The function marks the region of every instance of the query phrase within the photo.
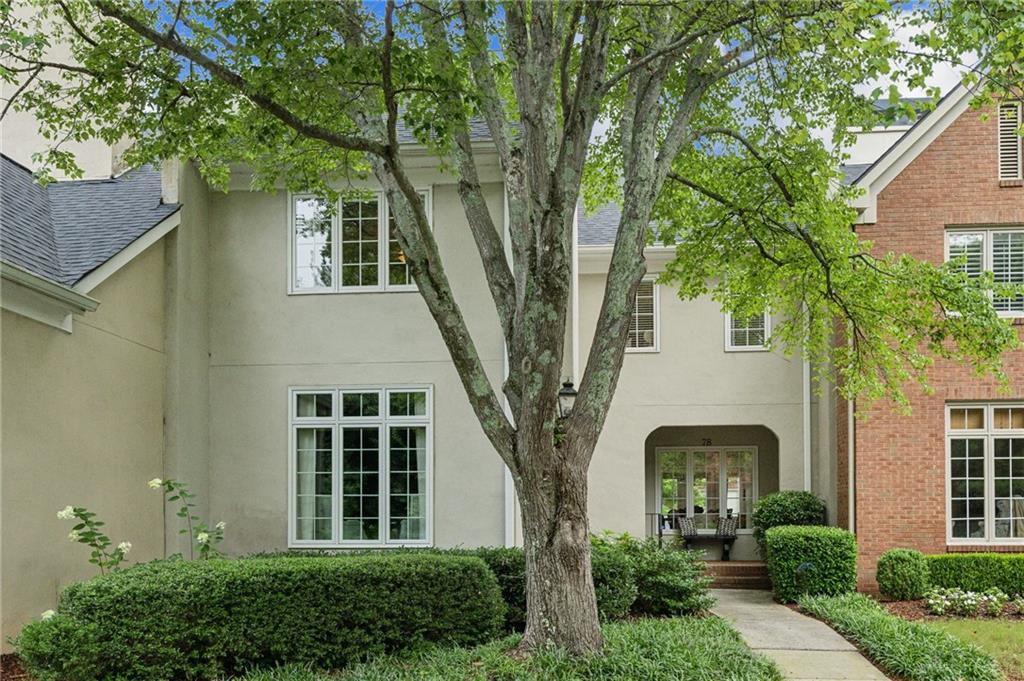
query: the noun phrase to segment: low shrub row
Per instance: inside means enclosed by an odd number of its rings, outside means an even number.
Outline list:
[[[1024,595],[1024,554],[973,553],[932,555],[927,557],[931,587],[956,588],[979,592],[993,588],[997,588],[1009,595]]]
[[[924,598],[932,588],[953,589],[979,593],[996,589],[1008,595],[1024,595],[1024,554],[968,553],[955,553],[926,556],[918,551],[907,549],[893,549],[884,553],[879,559],[877,566],[877,580],[881,594],[896,600],[914,600]]]
[[[434,643],[468,645],[489,641],[501,633],[506,610],[496,578],[481,559],[465,556],[402,554],[352,557],[341,561],[316,558],[153,562],[70,586],[61,594],[57,615],[25,626],[16,643],[19,655],[37,681],[165,681],[175,679],[215,678],[250,668],[297,662],[332,669],[370,657]]]
[[[801,598],[799,602],[802,609],[825,622],[858,645],[870,659],[891,674],[910,681],[997,681],[1003,678],[997,662],[978,647],[924,624],[907,621],[891,614],[870,598],[861,594],[848,594],[834,597],[809,596]]]
[[[802,595],[836,595],[855,591],[857,584],[857,548],[854,534],[840,528],[820,526],[776,526],[766,532],[767,566],[776,599],[782,602],[794,602]]]

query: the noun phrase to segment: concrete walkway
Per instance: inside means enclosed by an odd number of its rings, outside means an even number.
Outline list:
[[[825,624],[774,602],[770,592],[757,590],[717,589],[711,591],[718,602],[712,611],[723,618],[730,620],[753,650],[772,659],[787,679],[803,681],[887,681],[887,677],[859,653],[853,645]]]

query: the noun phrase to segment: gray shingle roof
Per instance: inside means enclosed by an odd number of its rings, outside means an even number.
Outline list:
[[[589,214],[581,206],[578,221],[578,244],[584,246],[610,245],[614,243],[618,228],[621,215],[621,207],[613,203],[608,203]]]
[[[931,97],[903,97],[898,100],[898,104],[908,104],[915,110],[915,114],[912,118],[903,112],[893,121],[888,125],[895,126],[908,126],[913,124],[927,114],[926,107],[934,101]],[[874,104],[875,108],[880,111],[885,111],[889,109],[893,106],[888,99],[879,99]]]
[[[854,183],[874,164],[870,163],[861,163],[857,164],[844,164],[840,166],[840,169],[843,173],[843,183],[849,185]]]
[[[151,166],[144,166],[110,179],[56,182],[44,187],[36,184],[30,170],[0,154],[0,176],[2,183],[0,194],[0,259],[59,284],[72,286],[180,208],[180,204],[161,203],[161,172]]]
[[[490,131],[485,120],[481,118],[474,118],[469,121],[469,132],[471,141],[475,142],[490,141],[491,137]],[[400,144],[413,144],[417,143],[412,130],[404,121],[400,119],[396,127],[398,138]],[[512,122],[512,128],[518,127],[518,123]]]

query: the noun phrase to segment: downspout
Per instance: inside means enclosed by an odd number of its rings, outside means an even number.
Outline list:
[[[503,464],[504,528],[504,547],[514,547],[516,543],[515,492],[514,482],[509,468]],[[512,259],[511,246],[509,230],[509,214],[507,188],[503,182],[503,237],[507,260],[511,267]],[[503,336],[503,380],[507,380],[509,373],[508,347]],[[512,416],[507,397],[503,395],[503,403],[506,414],[511,421]]]
[[[853,400],[848,400],[847,429],[848,475],[848,529],[852,532],[856,533],[855,512],[855,405]]]

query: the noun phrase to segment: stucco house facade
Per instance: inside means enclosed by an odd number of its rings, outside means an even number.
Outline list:
[[[2,548],[3,634],[7,636],[54,603],[60,587],[92,574],[83,547],[63,540],[69,528],[54,516],[65,504],[84,505],[107,520],[112,539],[133,542],[132,559],[147,560],[182,550],[176,519],[145,482],[154,477],[185,479],[199,495],[199,515],[228,524],[223,549],[230,555],[289,548],[515,545],[519,539],[519,515],[510,478],[479,428],[438,332],[389,237],[387,204],[369,181],[370,194],[344,198],[332,217],[313,195],[251,192],[245,168],[237,168],[227,192],[211,191],[187,162],[116,173],[116,153],[101,147],[89,161],[94,178],[33,189],[25,155],[3,158],[2,263]],[[1013,395],[1001,395],[960,368],[938,367],[936,395],[916,399],[913,417],[892,416],[880,405],[859,422],[828,385],[814,385],[808,365],[769,347],[771,314],[734,320],[709,298],[685,301],[656,279],[673,253],[651,246],[621,379],[590,470],[591,528],[645,534],[656,533],[659,513],[683,510],[708,532],[723,512],[740,516],[734,559],[757,559],[748,516],[756,498],[778,490],[809,489],[826,499],[830,522],[855,529],[861,546],[863,584],[870,587],[876,555],[897,544],[935,552],[960,548],[947,468],[950,411],[968,403],[1017,424],[1013,396],[1024,402],[1020,359],[1008,358]],[[847,178],[866,188],[857,228],[879,247],[941,260],[950,227],[1024,235],[1024,187],[1019,180],[1000,176],[998,116],[983,120],[958,90],[913,126],[882,131],[891,142],[863,136]],[[452,177],[438,169],[436,160],[410,143],[405,154],[414,182],[422,191],[452,286],[495,388],[503,381],[505,357],[500,327]],[[578,213],[565,377],[578,381],[596,322],[616,221],[614,205],[590,214]],[[492,216],[505,215],[501,175],[481,136],[478,164]],[[988,526],[996,527],[996,434],[984,430]],[[1024,534],[977,533],[969,530],[970,545],[1024,551]],[[25,203],[30,197],[50,213],[26,228]],[[1010,501],[1024,480],[1024,459],[1009,469]],[[132,210],[123,199],[141,178],[147,187]],[[87,224],[110,232],[99,249]],[[84,197],[69,214],[63,195]],[[717,559],[718,543],[697,543]]]

